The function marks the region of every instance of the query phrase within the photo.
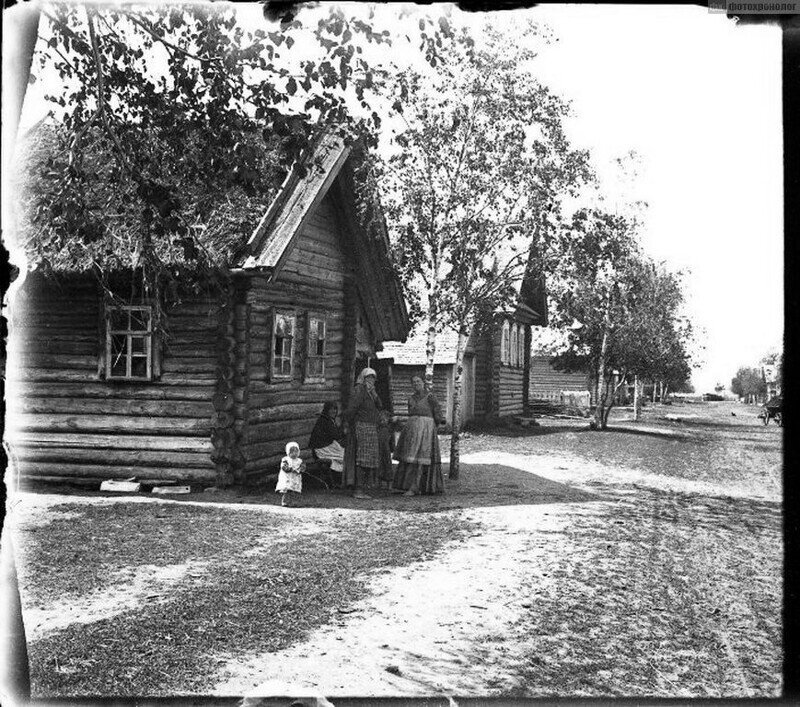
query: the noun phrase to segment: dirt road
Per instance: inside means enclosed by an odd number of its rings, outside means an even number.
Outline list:
[[[362,696],[423,695],[761,697],[778,695],[781,687],[781,430],[757,425],[754,409],[723,404],[656,408],[639,424],[618,415],[615,432],[590,433],[575,421],[546,420],[533,433],[471,435],[465,442],[462,479],[451,483],[444,499],[375,499],[365,511],[342,497],[307,497],[308,507],[292,510],[292,533],[298,543],[325,541],[348,528],[363,544],[363,551],[345,549],[319,583],[333,577],[312,603],[296,594],[300,613],[272,612],[256,602],[237,613],[236,621],[257,622],[265,637],[282,630],[287,640],[199,641],[197,665],[214,666],[202,682],[178,682],[190,691],[195,683],[216,694]],[[156,585],[166,606],[211,580],[215,564],[210,555],[175,563],[176,556],[129,567],[125,579],[98,587],[72,617],[72,623],[90,622],[105,593],[119,599],[121,586],[134,587],[120,615],[135,628],[150,608],[146,598]],[[37,660],[79,641],[62,622],[38,627],[31,650]],[[346,578],[335,579],[336,566],[354,559],[348,553],[369,553],[379,538],[390,550],[380,550],[380,566],[358,564],[362,589],[348,597]],[[286,550],[267,528],[248,542],[249,573]],[[27,528],[38,523],[42,532],[61,497],[27,496]],[[95,678],[80,679],[95,654],[88,653],[67,682],[47,684],[75,695]],[[58,608],[57,603],[28,599],[28,620]],[[465,529],[454,540],[436,539],[435,528],[446,522]],[[258,517],[279,523],[286,510],[258,504]],[[253,508],[252,503],[232,503],[230,513]],[[164,680],[163,692],[171,693],[177,683]],[[415,535],[414,522],[432,521]],[[107,499],[88,497],[83,503],[108,503]],[[411,550],[402,549],[405,526]],[[151,508],[151,499],[138,499],[139,506]],[[418,552],[429,537],[430,552]]]

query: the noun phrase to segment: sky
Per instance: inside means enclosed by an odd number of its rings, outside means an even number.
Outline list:
[[[779,348],[783,337],[783,272],[781,80],[781,31],[775,26],[738,26],[724,15],[691,6],[639,6],[543,5],[535,9],[469,15],[448,7],[411,8],[412,12],[449,12],[453,20],[478,25],[489,20],[509,28],[509,38],[526,17],[550,27],[554,41],[541,49],[535,68],[542,81],[573,106],[566,128],[575,146],[589,148],[595,169],[610,192],[624,201],[643,200],[648,204],[641,236],[646,252],[685,274],[686,308],[704,348],[693,380],[699,393],[712,389],[716,383],[728,384],[739,366],[756,364],[768,350]],[[613,160],[633,150],[639,155],[639,174],[622,195],[614,178]],[[21,123],[28,125],[43,114],[42,81],[27,99]],[[376,7],[376,20],[397,28],[416,21],[414,16],[398,22],[396,4]],[[253,21],[262,21],[260,7],[254,8]]]
[[[739,366],[756,364],[768,349],[780,347],[783,335],[783,223],[781,61],[781,32],[776,26],[738,26],[731,20],[698,7],[544,6],[531,13],[549,25],[558,39],[540,54],[539,73],[554,90],[572,101],[574,115],[568,127],[575,144],[590,148],[600,177],[613,159],[632,149],[641,156],[641,171],[632,196],[648,203],[642,237],[646,252],[686,272],[687,313],[700,331],[704,363],[692,376],[698,392],[711,390],[717,381],[727,385]]]

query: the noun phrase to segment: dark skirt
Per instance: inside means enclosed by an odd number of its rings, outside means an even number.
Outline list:
[[[434,465],[428,465],[412,463],[400,462],[394,476],[392,487],[397,490],[407,491],[412,488],[418,473],[421,474],[417,493],[427,495],[444,493],[444,484],[441,463]]]
[[[393,479],[393,488],[404,491],[411,490],[418,472],[420,476],[418,492],[422,494],[437,494],[445,491],[441,463],[441,456],[435,422],[432,418],[420,416],[411,416],[400,435],[394,456],[399,463]]]

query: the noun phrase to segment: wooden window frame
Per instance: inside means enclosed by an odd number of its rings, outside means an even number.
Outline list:
[[[269,361],[271,379],[280,380],[292,380],[296,347],[297,323],[297,316],[296,311],[275,309],[273,314],[272,323],[272,335],[270,340]],[[277,338],[276,333],[278,322],[280,317],[289,318],[292,324],[291,343],[288,357],[289,363],[289,373],[280,372],[275,369],[276,356],[275,347]],[[285,352],[280,355],[280,360],[284,362],[287,358]]]
[[[328,318],[320,313],[312,312],[307,313],[306,348],[306,357],[304,369],[304,381],[309,382],[324,382],[326,379],[326,370],[328,327]],[[312,340],[311,335],[313,322],[321,322],[323,326],[322,349],[322,354],[312,353]],[[312,360],[320,360],[322,365],[320,374],[313,374],[309,373],[309,365]],[[319,342],[318,338],[313,341]]]
[[[510,330],[510,324],[508,320],[504,318],[501,330],[500,354],[501,364],[504,365],[509,365]]]
[[[152,305],[145,304],[131,305],[121,305],[107,304],[105,308],[105,376],[107,380],[141,382],[153,381],[154,376],[154,349],[153,310]],[[112,337],[116,335],[124,335],[126,339],[126,349],[125,353],[126,371],[124,375],[115,374],[112,372],[114,367],[112,357]],[[147,312],[147,329],[132,329],[130,322],[130,312]],[[124,329],[112,327],[112,312],[128,312],[128,327]],[[133,376],[132,371],[133,358],[144,358],[146,362],[146,376]],[[132,342],[134,338],[143,338],[145,342],[145,355],[137,355],[133,353]]]
[[[519,325],[518,352],[518,366],[524,368],[525,366],[525,345],[526,325],[522,324],[524,325]]]

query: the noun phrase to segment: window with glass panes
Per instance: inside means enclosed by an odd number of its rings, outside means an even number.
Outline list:
[[[106,377],[110,379],[137,380],[150,380],[152,376],[152,311],[150,306],[114,306],[108,308],[106,314]]]
[[[309,314],[308,323],[307,352],[306,363],[306,379],[324,379],[325,373],[326,324],[325,319]]]
[[[292,374],[292,361],[294,352],[295,314],[277,312],[274,317],[272,363],[272,374],[276,377],[290,378]]]

